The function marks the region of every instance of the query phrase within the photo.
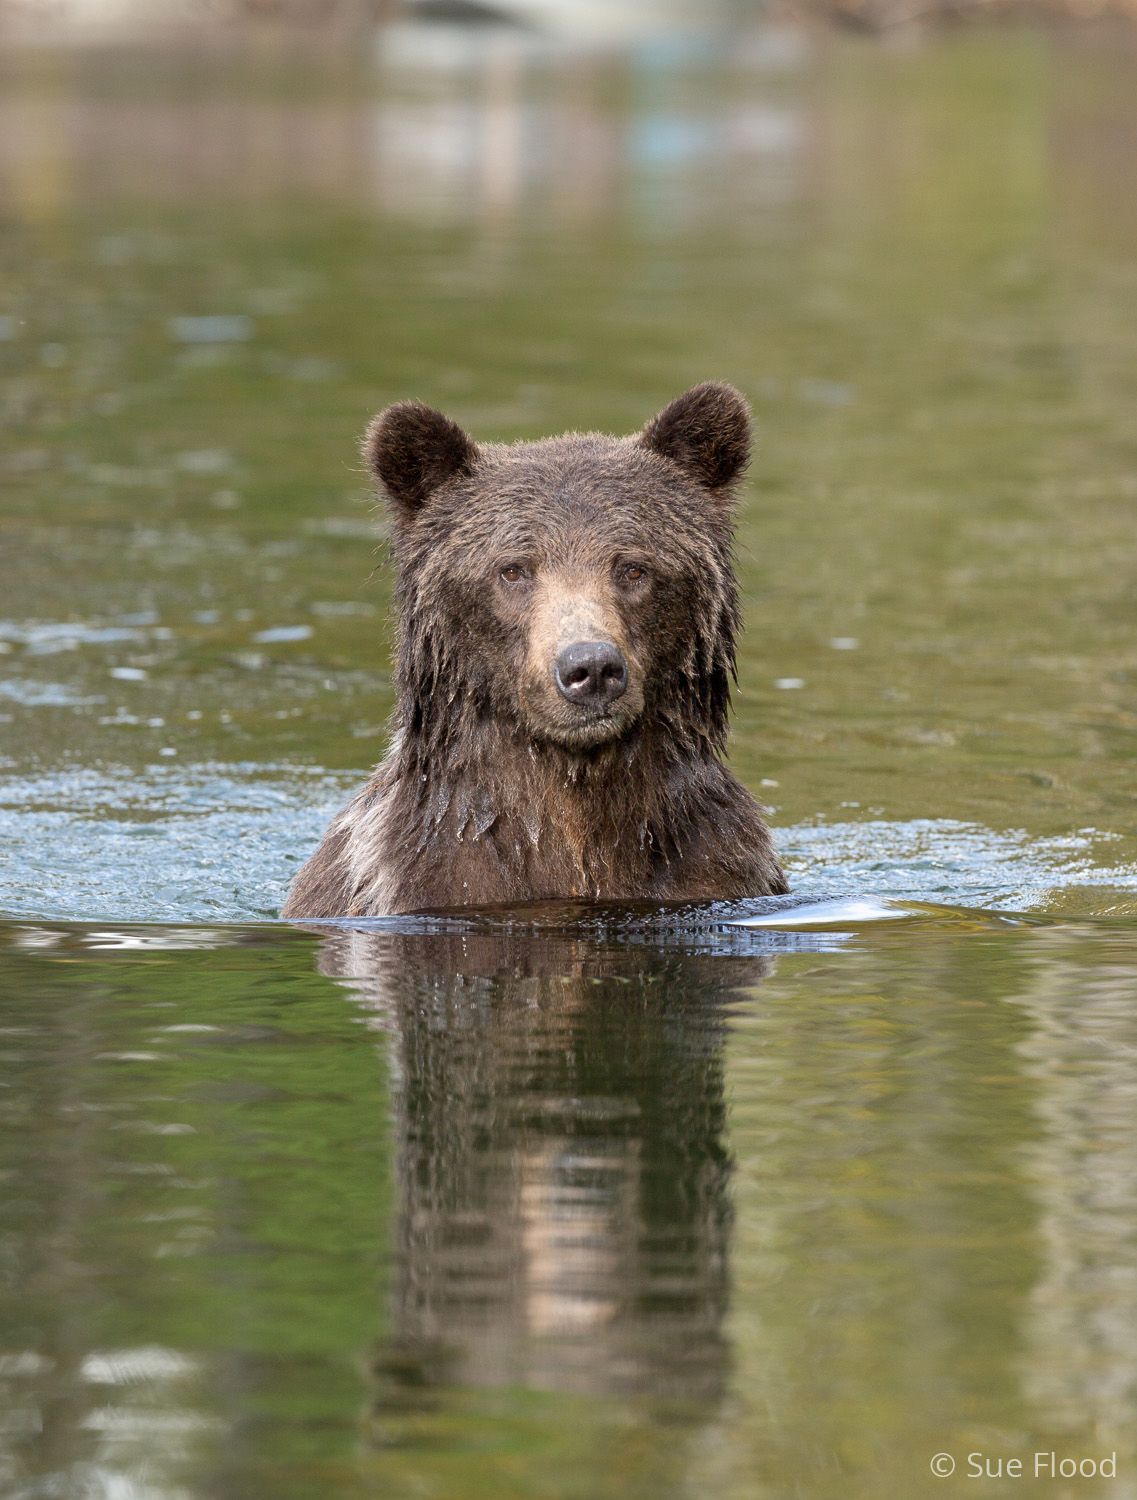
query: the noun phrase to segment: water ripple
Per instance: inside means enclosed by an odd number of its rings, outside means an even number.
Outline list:
[[[255,763],[207,763],[182,767],[79,769],[0,779],[0,916],[54,920],[217,922],[270,918],[278,913],[290,880],[362,773]],[[1137,887],[1137,867],[1108,862],[1115,836],[1084,828],[1060,837],[1032,838],[1020,830],[1002,832],[948,818],[792,826],[776,830],[795,894],[814,897],[833,893],[1001,909],[1038,909],[1067,887]]]

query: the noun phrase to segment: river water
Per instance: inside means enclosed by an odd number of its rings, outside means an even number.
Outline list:
[[[1137,1497],[1137,642],[1137,42],[1103,24],[1053,32],[1017,25],[884,40],[815,37],[770,24],[684,46],[653,36],[604,57],[498,28],[402,23],[356,49],[283,41],[7,48],[0,67],[0,1494],[32,1500],[215,1500],[439,1496],[451,1500],[772,1500],[1030,1493]],[[559,908],[299,929],[272,920],[326,820],[381,752],[390,708],[388,578],[356,436],[385,401],[419,395],[489,439],[532,437],[572,427],[630,432],[688,384],[730,378],[753,400],[760,442],[738,527],[746,617],[731,762],[766,803],[797,895],[831,899],[795,922],[759,903],[672,912]]]

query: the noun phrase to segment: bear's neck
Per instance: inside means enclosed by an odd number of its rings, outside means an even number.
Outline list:
[[[646,887],[655,864],[668,861],[684,821],[680,807],[717,759],[709,742],[676,737],[675,726],[641,727],[627,738],[589,752],[575,753],[485,720],[478,731],[451,741],[405,729],[384,768],[388,798],[386,862],[401,887],[395,898],[400,909],[466,904],[473,889],[485,892],[485,904],[566,894],[616,900]]]

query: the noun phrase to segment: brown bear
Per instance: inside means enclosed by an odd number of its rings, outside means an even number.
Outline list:
[[[723,765],[739,607],[731,550],[733,490],[749,459],[750,414],[741,394],[726,384],[706,383],[687,391],[632,437],[577,434],[511,445],[478,445],[445,415],[417,402],[396,403],[370,424],[363,451],[387,499],[397,576],[398,698],[391,748],[369,781],[340,814],[293,884],[283,913],[286,918],[364,916],[564,898],[676,902],[782,894],[788,889],[757,803]]]

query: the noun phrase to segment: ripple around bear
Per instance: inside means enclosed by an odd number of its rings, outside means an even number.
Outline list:
[[[517,445],[479,445],[444,415],[414,401],[393,405],[372,422],[363,447],[389,504],[399,617],[398,700],[390,752],[330,829],[295,881],[283,912],[289,918],[373,915],[562,898],[679,901],[766,895],[788,889],[757,804],[723,764],[739,607],[731,554],[733,489],[749,457],[749,412],[741,395],[726,384],[704,383],[683,394],[632,438],[580,433]]]

